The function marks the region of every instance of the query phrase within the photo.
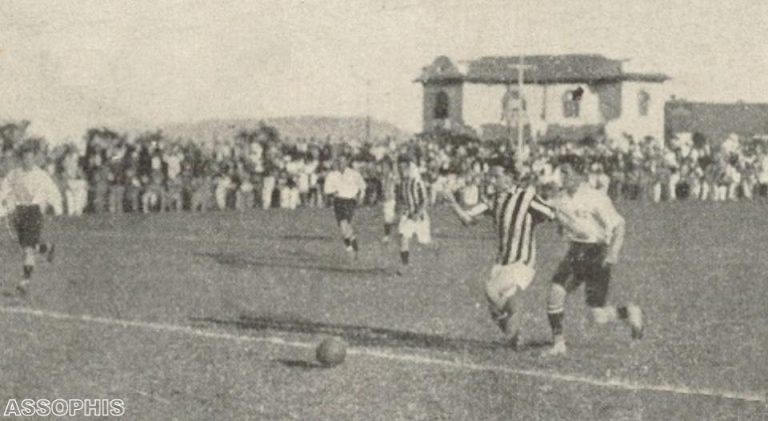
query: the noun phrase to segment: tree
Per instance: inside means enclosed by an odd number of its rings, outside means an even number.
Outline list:
[[[121,141],[124,140],[124,136],[115,131],[105,127],[100,128],[92,128],[87,131],[85,137],[87,147],[99,147],[104,149]]]
[[[278,130],[274,127],[268,125],[262,121],[261,121],[258,128],[254,129],[242,129],[237,133],[236,138],[239,142],[250,144],[254,142],[267,143],[279,143],[280,137]]]

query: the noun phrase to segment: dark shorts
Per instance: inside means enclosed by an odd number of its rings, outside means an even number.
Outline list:
[[[560,264],[552,280],[553,283],[561,285],[569,292],[573,291],[583,283],[585,287],[586,303],[589,307],[602,307],[606,304],[611,274],[610,267],[603,267],[603,263],[607,250],[607,246],[603,244],[592,244],[572,242],[566,255]]]
[[[354,212],[357,202],[355,199],[350,199],[334,198],[333,203],[334,208],[334,212],[336,219],[338,225],[343,221],[351,222],[354,215]]]
[[[31,206],[17,206],[13,215],[12,225],[17,233],[19,242],[22,247],[34,247],[39,244],[43,222],[43,216],[39,206],[35,205]]]

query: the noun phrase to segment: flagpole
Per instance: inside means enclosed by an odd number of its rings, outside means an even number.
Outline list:
[[[522,157],[523,135],[523,131],[524,125],[521,123],[523,111],[523,90],[525,66],[524,63],[525,57],[521,52],[520,56],[518,70],[518,92],[519,100],[517,124],[517,153],[516,151],[518,171],[522,170]]]

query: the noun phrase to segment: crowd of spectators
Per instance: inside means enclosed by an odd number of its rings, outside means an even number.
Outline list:
[[[130,137],[104,128],[88,131],[84,151],[69,144],[47,149],[41,163],[57,180],[63,194],[67,214],[98,213],[233,210],[245,211],[255,208],[274,208],[321,207],[327,204],[322,182],[339,154],[346,154],[368,182],[365,202],[372,205],[380,199],[383,167],[403,154],[409,155],[418,165],[435,202],[441,191],[455,191],[466,205],[471,205],[490,192],[486,178],[489,162],[503,162],[521,178],[535,182],[547,190],[559,184],[558,166],[564,156],[578,155],[587,160],[591,182],[617,200],[646,200],[656,202],[682,200],[707,200],[722,201],[747,200],[768,195],[768,150],[765,143],[733,136],[714,149],[706,143],[677,138],[665,143],[651,139],[635,140],[628,137],[619,140],[587,139],[577,142],[550,141],[524,147],[522,151],[522,166],[518,166],[514,151],[504,141],[488,142],[444,133],[416,136],[409,140],[377,139],[372,141],[307,138],[281,138],[274,128],[263,126],[255,130],[241,132],[231,139],[199,142],[167,138],[159,132]],[[4,168],[12,156],[13,146],[3,142]]]

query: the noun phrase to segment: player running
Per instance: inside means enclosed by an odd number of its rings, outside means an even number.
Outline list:
[[[639,307],[632,305],[615,306],[607,304],[607,297],[611,275],[611,268],[616,262],[624,240],[625,222],[607,195],[597,190],[589,184],[587,176],[577,160],[574,164],[564,164],[561,168],[565,193],[557,207],[562,210],[561,214],[566,223],[563,224],[570,244],[569,249],[553,277],[548,300],[548,317],[554,340],[553,347],[543,355],[561,355],[566,353],[566,347],[563,331],[564,307],[567,294],[574,291],[581,283],[585,284],[586,304],[590,307],[592,318],[597,324],[603,324],[617,320],[625,320],[631,328],[633,338],[639,339],[643,333],[642,311]]]
[[[349,254],[356,258],[359,248],[354,228],[352,226],[352,219],[354,215],[354,211],[357,204],[362,202],[365,194],[366,184],[363,178],[359,172],[349,166],[349,161],[345,155],[340,155],[336,162],[336,168],[327,175],[325,181],[325,194],[332,196],[335,217],[341,232],[346,249]]]
[[[468,210],[462,208],[451,193],[444,194],[454,212],[465,225],[477,222],[479,215],[486,214],[493,217],[497,233],[498,251],[489,279],[485,286],[485,292],[489,305],[491,316],[504,334],[508,345],[514,349],[518,348],[520,324],[518,310],[518,290],[523,291],[532,283],[535,273],[536,244],[533,233],[535,226],[542,222],[560,218],[556,209],[538,196],[532,186],[518,186],[514,184],[510,175],[506,174],[501,166],[495,165],[490,170],[490,176],[496,192],[492,201],[481,203]]]
[[[427,211],[428,201],[428,193],[417,167],[406,157],[401,157],[398,163],[401,179],[399,191],[400,204],[398,204],[401,214],[398,230],[400,235],[400,249],[401,265],[396,274],[403,275],[409,265],[410,245],[410,239],[415,235],[419,244],[428,245],[432,244],[430,219]]]
[[[381,183],[382,187],[382,198],[383,196],[382,206],[384,221],[384,235],[381,242],[388,243],[395,223],[396,213],[396,194],[397,186],[400,182],[398,174],[395,168],[393,168],[393,164],[389,158],[385,158],[382,163]]]
[[[11,171],[0,185],[0,201],[6,209],[10,209],[9,221],[16,233],[20,244],[23,250],[23,279],[17,286],[17,291],[22,295],[26,294],[35,264],[35,253],[46,254],[48,262],[53,262],[55,247],[53,243],[42,243],[40,239],[43,226],[43,216],[47,205],[51,206],[56,215],[60,215],[62,211],[62,199],[59,189],[48,174],[36,165],[36,159],[39,147],[37,139],[30,139],[21,146],[18,152],[21,162],[21,166]]]

